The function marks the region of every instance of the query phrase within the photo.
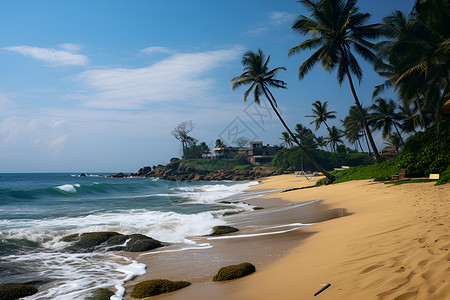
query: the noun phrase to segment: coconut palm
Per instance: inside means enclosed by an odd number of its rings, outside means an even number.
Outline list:
[[[316,138],[313,132],[309,129],[305,127],[301,124],[297,124],[294,130],[295,130],[295,135],[300,142],[303,146],[309,149],[315,149],[316,147],[315,138]]]
[[[365,25],[371,14],[359,12],[359,8],[355,6],[357,0],[321,0],[317,1],[311,0],[300,0],[311,12],[311,17],[300,15],[296,21],[292,28],[299,33],[303,35],[310,35],[311,38],[290,49],[288,55],[291,56],[304,50],[308,50],[318,48],[306,61],[301,64],[298,70],[299,79],[302,79],[313,67],[319,61],[327,72],[337,68],[337,79],[341,85],[345,77],[347,78],[359,113],[371,145],[376,157],[377,161],[381,161],[376,145],[371,134],[353,83],[352,74],[360,81],[362,80],[362,71],[358,62],[352,52],[352,48],[365,59],[370,62],[376,62],[376,57],[372,50],[373,44],[366,39],[375,39],[380,33],[378,24]]]
[[[369,155],[372,155],[367,137],[364,127],[361,120],[361,117],[356,107],[357,106],[350,106],[348,114],[342,122],[344,126],[346,134],[353,137],[349,139],[350,143],[354,138],[361,136],[365,137],[369,153]],[[363,112],[366,117],[367,115],[367,109],[363,107]],[[360,143],[360,147],[362,150],[362,147]]]
[[[339,143],[343,143],[342,137],[344,136],[344,133],[339,129],[334,126],[332,126],[329,132],[329,136],[324,138],[327,140],[327,144],[331,144],[333,151],[336,155],[336,145]]]
[[[318,146],[323,149],[323,147],[327,147],[325,146],[327,145],[325,140],[323,136],[318,136],[320,137],[316,137],[315,141],[317,145]]]
[[[275,99],[268,87],[282,88],[286,88],[286,82],[276,79],[276,74],[281,70],[285,70],[285,67],[280,67],[270,70],[268,66],[270,60],[270,56],[266,57],[261,49],[256,52],[248,51],[243,55],[242,64],[244,67],[244,71],[241,75],[231,79],[233,90],[243,85],[251,85],[244,93],[244,101],[246,101],[249,94],[253,93],[254,101],[259,105],[261,95],[264,94],[275,113],[293,140],[300,148],[317,169],[321,172],[332,182],[335,180],[335,176],[328,173],[324,168],[320,166],[314,158],[309,154],[289,128],[277,110],[277,104]]]
[[[401,147],[402,142],[401,138],[402,137],[395,133],[388,137],[385,143],[387,146],[394,150],[397,155],[398,155]]]
[[[370,124],[374,130],[382,130],[382,135],[384,139],[391,135],[392,130],[394,127],[402,143],[404,143],[399,130],[400,125],[399,121],[402,119],[400,114],[396,112],[397,106],[392,99],[387,100],[382,98],[376,98],[375,103],[369,108],[372,112],[370,115]]]
[[[282,146],[290,148],[293,144],[293,142],[288,132],[282,132],[282,137],[279,139],[282,140],[281,146],[282,144]]]
[[[322,123],[324,123],[329,131],[330,129],[327,123],[326,124],[326,120],[331,119],[336,119],[336,114],[335,116],[336,111],[329,111],[327,110],[328,100],[323,103],[319,100],[318,100],[312,104],[312,110],[313,114],[311,115],[306,115],[306,117],[310,117],[315,119],[309,124],[315,124],[315,131],[317,131],[320,127]]]

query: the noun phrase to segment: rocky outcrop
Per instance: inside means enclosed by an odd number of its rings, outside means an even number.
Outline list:
[[[227,234],[232,233],[239,231],[240,230],[236,228],[231,226],[217,226],[213,227],[213,233],[210,234],[210,236],[214,236]]]
[[[194,167],[186,162],[173,160],[172,162],[165,166],[159,165],[152,170],[150,167],[141,168],[138,172],[129,174],[119,173],[110,176],[113,177],[156,177],[171,181],[184,181],[188,180],[201,181],[218,181],[222,180],[239,181],[245,181],[254,180],[265,177],[283,174],[283,171],[267,170],[258,169],[254,170],[229,170],[209,171]]]
[[[163,246],[162,243],[150,237],[141,234],[125,235],[115,232],[90,232],[92,233],[74,234],[62,237],[60,241],[73,243],[68,247],[66,249],[73,252],[90,252],[98,250],[109,251],[118,251],[139,252],[148,251]]]

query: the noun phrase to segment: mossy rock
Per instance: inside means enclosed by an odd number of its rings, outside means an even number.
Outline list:
[[[262,210],[265,208],[261,207],[253,207],[253,210]]]
[[[66,250],[77,252],[89,252],[100,249],[112,251],[120,251],[139,252],[152,250],[152,249],[163,246],[162,243],[150,237],[141,234],[125,235],[115,232],[93,232],[91,233],[75,234],[63,237],[60,241],[69,242],[75,242],[70,246]]]
[[[165,279],[155,279],[141,282],[135,285],[131,293],[131,297],[136,298],[144,298],[153,296],[178,290],[191,285],[191,282],[181,281],[172,281]]]
[[[214,227],[213,228],[213,233],[210,234],[211,236],[222,235],[231,233],[239,231],[240,230],[234,227],[228,226],[216,226]]]
[[[214,275],[213,281],[223,281],[230,280],[238,278],[243,277],[250,274],[255,272],[256,270],[255,266],[250,263],[246,262],[237,265],[233,265],[221,268],[215,276]]]
[[[99,288],[95,290],[94,290],[91,296],[87,297],[86,300],[109,300],[111,296],[113,296],[115,293],[108,289],[104,288]]]
[[[0,285],[0,300],[13,300],[22,298],[28,296],[32,295],[38,292],[38,289],[35,287],[30,285],[20,284],[4,284]]]
[[[131,237],[126,246],[125,250],[131,252],[137,252],[148,251],[163,246],[163,244],[159,241],[141,234],[134,234],[127,237]]]

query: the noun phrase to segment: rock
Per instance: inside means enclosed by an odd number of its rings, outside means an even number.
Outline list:
[[[240,230],[234,227],[228,226],[216,226],[214,227],[213,228],[213,233],[210,234],[211,236],[222,235],[231,233],[239,231]]]
[[[141,234],[125,235],[115,232],[94,232],[92,233],[75,234],[63,237],[60,241],[67,242],[73,242],[74,244],[68,247],[67,250],[75,252],[91,252],[96,250],[119,251],[137,252],[148,251],[163,246],[162,243],[150,237]]]
[[[38,292],[38,289],[35,287],[30,285],[20,284],[0,284],[0,299],[3,300],[12,300],[19,299],[25,297],[30,296]]]
[[[87,174],[83,173],[79,175],[81,176],[79,177],[87,177]]]
[[[109,300],[111,296],[113,296],[115,293],[108,289],[104,288],[99,288],[95,290],[94,290],[91,296],[87,297],[86,300]]]
[[[122,178],[127,176],[123,173],[121,172],[116,174],[110,175],[110,177],[117,178]]]
[[[191,283],[184,281],[175,281],[175,282],[165,279],[155,279],[141,282],[135,285],[131,293],[131,297],[140,299],[157,295],[174,291],[191,285]]]
[[[214,275],[213,281],[223,281],[230,280],[246,276],[256,271],[256,269],[254,265],[250,263],[246,262],[238,265],[233,265],[221,268],[215,276]]]

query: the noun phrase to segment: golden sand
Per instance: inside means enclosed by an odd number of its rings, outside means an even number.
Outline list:
[[[450,184],[435,187],[432,183],[412,183],[395,186],[366,180],[305,189],[296,189],[314,184],[317,178],[307,179],[293,175],[283,175],[264,179],[263,184],[252,188],[279,189],[295,189],[289,192],[268,194],[262,198],[279,198],[294,202],[322,199],[323,209],[345,208],[349,215],[319,223],[299,230],[307,237],[284,256],[257,269],[256,273],[240,279],[222,283],[210,282],[198,282],[182,290],[152,299],[229,299],[234,300],[263,299],[296,300],[314,298],[314,293],[321,289],[322,285],[330,283],[330,287],[316,297],[320,299],[450,299],[449,240]],[[279,237],[273,237],[273,245],[279,242]],[[248,246],[249,253],[255,250]],[[252,202],[265,201],[261,199]]]

